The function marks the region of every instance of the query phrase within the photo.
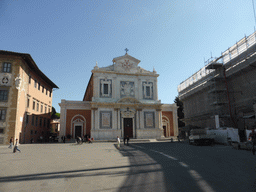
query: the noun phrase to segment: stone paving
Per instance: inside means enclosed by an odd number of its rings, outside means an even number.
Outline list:
[[[21,152],[12,153],[12,150],[7,148],[9,146],[0,146],[0,191],[2,192],[13,191],[11,192],[22,191],[59,191],[63,192],[68,191],[118,191],[127,177],[127,172],[130,170],[128,157],[121,155],[114,145],[116,143],[111,143],[101,143],[85,144],[79,145],[70,143],[62,144],[32,144],[20,145],[19,148]]]

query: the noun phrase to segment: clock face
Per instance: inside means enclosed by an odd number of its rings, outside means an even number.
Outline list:
[[[125,70],[130,70],[133,65],[133,63],[132,63],[128,60],[124,60],[124,62],[121,62],[123,68],[127,69]]]

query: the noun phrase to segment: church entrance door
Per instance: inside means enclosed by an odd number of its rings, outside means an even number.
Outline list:
[[[133,138],[133,119],[131,118],[124,118],[124,136],[127,136],[128,134],[129,138]]]
[[[81,134],[82,126],[75,126],[75,139],[77,137],[81,137]]]
[[[165,138],[166,136],[166,126],[163,126],[164,134]]]

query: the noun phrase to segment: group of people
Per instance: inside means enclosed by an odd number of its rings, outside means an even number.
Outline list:
[[[93,138],[90,138],[89,135],[85,135],[83,139],[80,137],[79,136],[76,138],[77,144],[82,144],[83,142],[87,142],[91,144],[92,144],[92,142]]]
[[[125,136],[124,137],[123,142],[124,140],[124,144],[125,146],[125,141],[127,146],[129,145],[129,136],[127,135]],[[119,150],[120,146],[120,139],[118,135],[117,137],[117,147]]]
[[[14,143],[14,139],[15,138],[11,137],[10,142],[10,144],[8,148],[9,148],[13,149],[13,153],[15,153],[17,151],[21,152],[21,151],[18,147],[18,139],[16,139],[15,146]],[[14,147],[12,146],[14,145]]]

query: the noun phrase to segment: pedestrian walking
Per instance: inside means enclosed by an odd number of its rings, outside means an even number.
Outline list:
[[[120,139],[117,135],[117,148],[120,149]]]
[[[61,138],[63,142],[64,143],[65,143],[65,139],[66,139],[64,135],[61,137]]]
[[[129,136],[127,134],[126,138],[127,146],[129,145]]]
[[[126,137],[125,135],[123,141],[124,141],[124,145],[125,145]]]
[[[11,137],[10,140],[10,144],[8,148],[11,148],[12,149],[14,141],[13,137]]]
[[[18,147],[18,139],[16,139],[16,141],[13,151],[14,154],[16,151],[22,152],[21,151]]]

